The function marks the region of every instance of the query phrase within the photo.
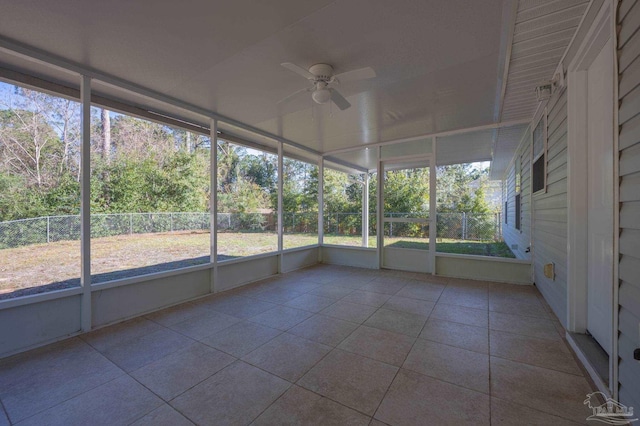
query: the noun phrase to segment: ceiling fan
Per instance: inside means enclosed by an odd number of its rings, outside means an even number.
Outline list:
[[[334,71],[331,65],[322,63],[311,66],[308,70],[293,63],[285,62],[280,65],[307,79],[312,83],[312,86],[297,91],[291,94],[279,102],[279,104],[303,92],[311,92],[312,99],[319,104],[325,104],[331,101],[342,111],[348,108],[352,105],[332,86],[334,85],[351,81],[357,81],[376,77],[375,71],[369,67],[362,68],[334,75]]]

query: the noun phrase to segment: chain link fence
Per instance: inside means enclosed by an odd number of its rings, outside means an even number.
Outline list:
[[[207,231],[210,227],[210,214],[205,212],[95,214],[91,216],[91,237],[95,238],[124,235],[186,231]],[[80,239],[80,216],[76,215],[54,216],[0,222],[0,249]],[[453,213],[439,213],[437,217],[437,238],[460,240],[491,241],[502,241],[501,213],[480,214],[462,213]],[[277,232],[277,215],[273,213],[218,213],[217,218],[219,232]],[[324,216],[324,233],[334,235],[362,235],[362,214],[353,212],[327,212]],[[317,212],[288,212],[283,214],[284,233],[317,233],[318,225]],[[385,224],[385,236],[400,237],[428,236],[428,224],[392,222]],[[428,214],[386,213],[385,217],[391,218],[410,217],[428,218]],[[369,235],[376,235],[376,221],[375,214],[370,214]]]
[[[460,240],[483,241],[502,241],[501,212],[483,214],[465,213],[452,212],[454,213],[439,213],[437,216],[437,238]]]

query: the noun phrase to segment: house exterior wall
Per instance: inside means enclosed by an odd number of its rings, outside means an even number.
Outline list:
[[[539,192],[533,195],[532,199],[533,209],[533,268],[534,282],[547,301],[562,324],[567,327],[567,189],[567,92],[564,90],[555,94],[549,101],[547,105],[547,145],[546,192]],[[547,278],[544,274],[544,264],[554,263],[555,278]]]
[[[567,135],[567,98],[566,89],[555,94],[546,104],[547,122],[547,191],[531,195],[531,180],[532,140],[530,128],[538,122],[532,123],[516,153],[516,159],[520,158],[522,170],[521,200],[522,232],[515,229],[515,177],[516,161],[512,162],[505,175],[505,184],[507,188],[509,223],[503,226],[504,239],[509,245],[518,244],[518,250],[513,250],[517,257],[523,259],[532,259],[533,267],[533,280],[563,325],[566,326],[567,312]],[[544,277],[544,266],[548,263],[555,263],[555,279]],[[531,245],[531,254],[525,253],[526,247]]]
[[[530,170],[530,164],[531,134],[528,128],[516,153],[516,158],[520,158],[521,164],[521,230],[516,229],[516,195],[515,191],[516,187],[516,161],[512,162],[511,166],[508,168],[504,184],[507,188],[505,201],[508,205],[507,218],[507,224],[503,223],[503,236],[505,241],[509,246],[514,254],[519,259],[531,260],[531,252],[527,253],[527,249],[531,244],[531,216],[530,191],[531,187]]]
[[[640,57],[640,4],[635,1],[622,0],[619,4],[617,19],[619,27],[618,44],[619,100],[619,181],[620,185],[619,250],[619,339],[618,343],[619,357],[619,401],[626,405],[640,408],[640,362],[633,359],[633,349],[640,347]]]

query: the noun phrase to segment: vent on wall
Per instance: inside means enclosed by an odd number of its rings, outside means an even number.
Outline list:
[[[553,262],[544,265],[544,276],[552,280],[555,280],[555,266]]]

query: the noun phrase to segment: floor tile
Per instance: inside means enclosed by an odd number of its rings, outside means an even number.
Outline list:
[[[347,288],[345,288],[339,285],[335,285],[327,284],[310,291],[309,294],[312,294],[320,296],[325,297],[336,299],[340,299],[351,293],[354,290]]]
[[[406,335],[365,326],[361,326],[339,345],[337,348],[361,355],[396,366],[401,366],[416,339]]]
[[[287,306],[312,312],[317,313],[331,305],[336,301],[335,299],[319,296],[311,294],[303,294],[303,295],[288,301],[284,304]]]
[[[269,302],[241,296],[234,296],[232,297],[226,297],[217,299],[207,304],[214,310],[214,311],[244,319],[252,317],[273,308],[277,306],[276,304]]]
[[[357,323],[362,323],[368,319],[376,310],[377,308],[366,305],[356,304],[340,300],[319,313],[329,316]]]
[[[430,318],[443,320],[487,328],[489,324],[489,315],[487,310],[474,309],[466,307],[441,303],[437,303],[430,315]]]
[[[365,275],[359,276],[353,274],[343,278],[338,278],[330,283],[332,284],[342,286],[342,287],[354,290],[359,289],[365,284],[371,281],[374,277],[369,275]]]
[[[106,357],[125,371],[130,372],[179,350],[193,343],[193,340],[183,335],[168,329],[162,329],[153,333],[137,338],[129,339],[111,347],[103,352]]]
[[[441,425],[490,425],[490,399],[488,395],[428,377],[418,373],[401,369],[383,400],[374,417],[388,424],[399,425],[412,425],[421,426],[426,424]]]
[[[126,374],[111,381],[33,416],[20,423],[21,426],[65,425],[75,425],[110,426],[120,424],[129,424],[162,405],[162,400]]]
[[[142,317],[141,317],[106,327],[81,335],[81,339],[85,341],[100,352],[108,349],[113,346],[118,345],[127,340],[141,337],[152,333],[159,330],[164,329],[161,325]]]
[[[483,290],[478,291],[474,289],[473,290],[465,289],[454,289],[447,287],[441,296],[438,301],[442,303],[467,307],[471,308],[487,310],[488,308],[488,292]]]
[[[201,339],[201,342],[210,346],[237,357],[241,357],[250,352],[282,333],[282,331],[248,321],[243,321],[203,339]]]
[[[203,382],[171,401],[171,405],[194,423],[199,424],[232,425],[249,424],[288,389],[290,384],[284,380],[241,361],[237,361]]]
[[[508,314],[541,318],[548,318],[548,315],[542,304],[537,299],[537,297],[531,300],[527,301],[516,300],[511,298],[495,297],[490,297],[489,308],[490,311],[499,312]]]
[[[17,422],[123,375],[123,371],[94,349],[80,339],[74,338],[5,359],[0,363],[0,397],[9,417],[13,423]]]
[[[179,323],[169,326],[170,329],[192,338],[193,339],[202,339],[241,321],[239,318],[218,312],[214,311],[208,311],[207,313],[191,318]]]
[[[378,279],[374,279],[374,280],[364,284],[360,288],[360,290],[365,291],[373,292],[390,295],[393,295],[399,292],[402,288],[406,286],[408,282],[406,279],[392,280]]]
[[[424,300],[397,296],[393,296],[381,306],[386,309],[411,313],[420,315],[429,316],[435,305],[435,302]]]
[[[423,273],[415,273],[412,279],[416,281],[424,282],[434,284],[445,285],[449,282],[450,278],[431,274]]]
[[[296,336],[286,333],[284,333],[277,337],[242,358],[246,362],[269,372],[289,381],[294,382],[300,378],[331,350],[331,347]]]
[[[266,290],[255,295],[251,296],[257,299],[275,303],[284,303],[290,300],[300,296],[305,293],[295,291],[290,288],[279,287],[275,287]]]
[[[504,314],[496,312],[490,312],[490,329],[493,330],[503,331],[530,336],[554,340],[560,340],[561,338],[557,330],[552,321],[544,319],[525,317],[516,315]]]
[[[437,301],[445,287],[444,285],[425,282],[411,282],[404,287],[394,295],[398,296],[433,301]]]
[[[323,315],[314,315],[291,329],[288,332],[301,337],[334,347],[338,345],[359,326],[354,323]]]
[[[587,394],[592,392],[585,378],[574,375],[520,363],[499,358],[491,357],[491,395],[499,398],[527,406],[554,415],[574,421],[583,423],[590,414],[589,408],[582,404]]]
[[[364,415],[303,388],[294,385],[262,414],[251,426],[270,425],[288,425],[295,426],[300,425],[319,426],[334,425],[365,426],[369,424],[370,418]]]
[[[514,294],[518,293],[522,294],[527,293],[536,295],[537,291],[535,285],[524,285],[498,282],[494,282],[489,285],[489,289],[490,293],[497,294]]]
[[[377,293],[370,291],[356,290],[351,293],[343,298],[342,300],[348,302],[354,303],[358,303],[375,307],[379,307],[383,305],[391,296],[387,294]]]
[[[289,287],[293,290],[300,293],[306,293],[319,287],[322,284],[304,279],[300,279],[281,285],[285,285]]]
[[[489,354],[489,329],[478,327],[448,321],[444,321],[430,318],[425,325],[419,337],[424,339],[486,354]]]
[[[154,410],[135,422],[130,425],[132,426],[193,426],[193,423],[187,419],[170,406],[165,404]]]
[[[582,376],[582,372],[576,363],[571,353],[563,340],[554,341],[516,334],[492,330],[490,334],[490,339],[491,355],[537,366],[565,372]]]
[[[418,339],[412,349],[402,367],[425,375],[470,389],[489,394],[489,356],[481,353],[466,350],[443,344]]]
[[[475,280],[460,278],[449,278],[447,285],[448,290],[468,290],[472,292],[481,292],[485,294],[487,293],[490,287],[489,282],[479,280]]]
[[[379,270],[379,272],[374,278],[371,282],[372,283],[387,285],[391,287],[395,287],[396,291],[409,283],[415,275],[413,272],[392,270]]]
[[[301,310],[284,306],[278,306],[249,319],[249,321],[261,324],[265,326],[285,331],[313,315],[311,312]]]
[[[329,398],[342,404],[368,415],[372,416],[399,368],[338,349],[335,349],[298,381],[299,385]]]
[[[364,324],[368,326],[399,333],[405,334],[413,337],[417,337],[426,321],[428,317],[404,312],[394,311],[381,308],[372,315]]]
[[[169,355],[130,373],[134,378],[163,399],[168,401],[214,374],[234,361],[234,357],[200,343],[195,343],[188,347]]]
[[[164,326],[169,326],[186,320],[193,317],[206,313],[206,308],[200,305],[193,303],[185,303],[168,308],[146,315],[145,318]]]
[[[491,424],[497,426],[529,425],[532,426],[573,426],[584,423],[577,423],[555,416],[521,405],[517,404],[494,397],[491,397]]]

